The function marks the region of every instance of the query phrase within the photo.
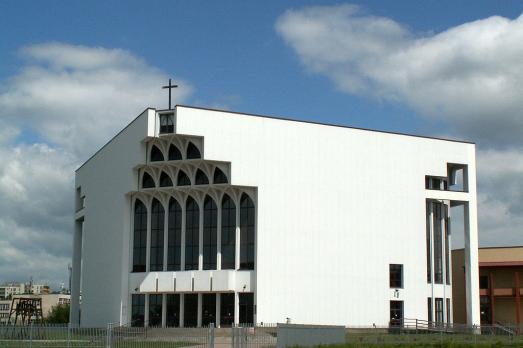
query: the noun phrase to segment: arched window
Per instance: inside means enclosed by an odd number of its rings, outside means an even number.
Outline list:
[[[169,160],[182,160],[182,156],[180,151],[175,145],[171,144],[169,148],[169,152],[168,156]]]
[[[245,192],[241,197],[240,206],[240,269],[245,269],[254,270],[254,265],[255,229],[255,209],[253,201]]]
[[[146,255],[147,233],[147,210],[145,206],[138,198],[135,202],[134,213],[133,241],[133,265],[132,272],[146,272]]]
[[[150,271],[163,271],[163,261],[164,239],[164,221],[165,211],[161,203],[155,198],[152,203],[151,214],[151,236],[150,245],[151,243],[150,252]]]
[[[214,184],[221,184],[228,183],[228,181],[227,177],[223,171],[220,168],[216,167],[214,171],[214,175],[213,180]]]
[[[167,173],[163,172],[162,171],[160,178],[160,187],[168,187],[173,186],[173,183],[170,177]]]
[[[190,141],[187,147],[187,159],[197,159],[201,158],[201,155],[199,149],[191,142]]]
[[[169,202],[168,229],[168,239],[167,262],[167,271],[177,271],[181,270],[181,240],[182,228],[181,224],[182,220],[182,211],[181,207],[176,199],[171,198]]]
[[[184,171],[180,170],[178,174],[177,182],[177,186],[187,186],[191,185],[190,179]]]
[[[163,154],[159,148],[155,145],[153,145],[151,149],[150,156],[150,160],[151,162],[160,161],[164,161],[164,158]]]
[[[142,188],[153,188],[155,187],[155,183],[152,177],[146,172],[143,173],[142,182]]]
[[[196,185],[205,185],[209,184],[209,181],[205,173],[200,169],[198,169],[196,173],[195,182]]]
[[[204,215],[203,238],[203,269],[206,270],[217,269],[217,206],[212,197],[206,196],[204,203]]]
[[[236,207],[233,201],[229,196],[225,194],[222,200],[221,223],[221,269],[235,269],[235,255],[236,233]]]
[[[188,197],[186,204],[186,217],[185,252],[185,270],[197,270],[199,266],[199,207],[195,200],[191,197]]]

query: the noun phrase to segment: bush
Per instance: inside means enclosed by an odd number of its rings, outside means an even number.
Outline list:
[[[55,324],[65,324],[69,323],[69,314],[70,308],[69,304],[64,304],[62,305],[57,305],[53,307],[52,308],[49,314],[45,320],[46,323]]]

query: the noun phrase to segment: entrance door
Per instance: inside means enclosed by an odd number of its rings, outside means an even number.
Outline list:
[[[403,301],[390,301],[390,322],[391,326],[400,326],[402,322],[404,317],[403,308]]]

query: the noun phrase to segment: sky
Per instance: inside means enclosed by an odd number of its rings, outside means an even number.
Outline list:
[[[67,281],[67,267],[71,257],[74,181],[74,170],[146,107],[167,108],[167,93],[160,88],[172,77],[179,86],[173,98],[178,103],[383,130],[468,140],[477,143],[478,202],[480,246],[523,245],[523,1],[223,1],[47,1],[0,1],[0,281],[27,281],[30,277],[56,286]],[[460,246],[460,234],[456,233],[454,246]]]

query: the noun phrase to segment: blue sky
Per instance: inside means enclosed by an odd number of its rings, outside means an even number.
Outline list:
[[[497,1],[167,1],[0,1],[0,186],[0,280],[26,280],[31,276],[55,285],[66,279],[66,266],[70,260],[74,169],[147,106],[166,108],[168,94],[160,88],[172,76],[181,86],[173,98],[179,103],[392,131],[466,139],[477,143],[480,244],[484,246],[523,244],[523,41],[523,1]],[[457,234],[454,246],[461,245]]]

